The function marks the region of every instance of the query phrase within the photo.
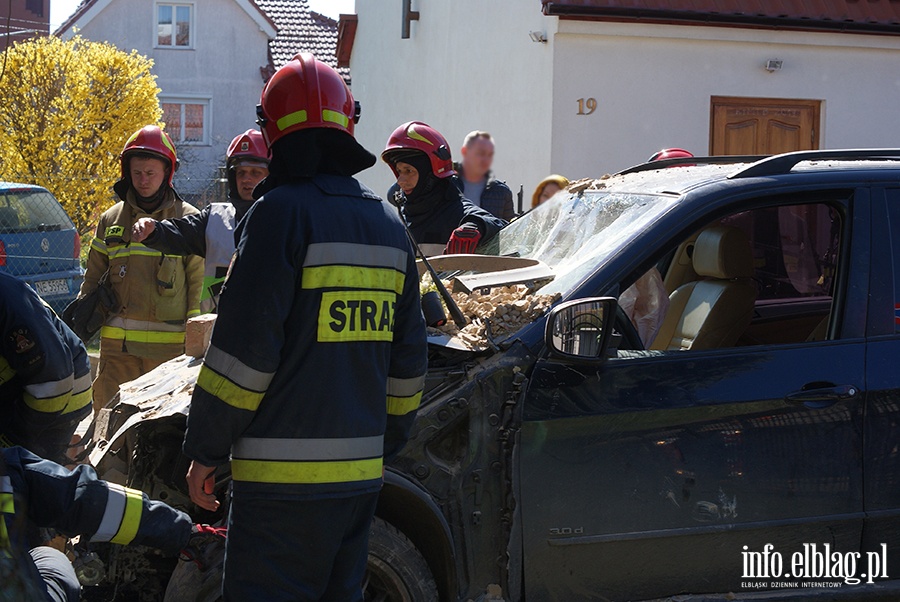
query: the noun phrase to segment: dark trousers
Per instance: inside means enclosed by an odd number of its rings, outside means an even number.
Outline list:
[[[378,498],[378,492],[354,497],[306,501],[233,498],[229,516],[224,573],[223,593],[225,601],[265,600],[269,602],[282,601],[320,601],[361,602],[367,559],[369,530]]]

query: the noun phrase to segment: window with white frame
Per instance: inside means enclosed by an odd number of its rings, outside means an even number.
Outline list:
[[[192,48],[193,10],[192,4],[156,3],[157,20],[156,43],[157,47],[186,48]]]
[[[200,144],[209,144],[209,99],[162,98],[161,101],[166,132],[177,143]]]

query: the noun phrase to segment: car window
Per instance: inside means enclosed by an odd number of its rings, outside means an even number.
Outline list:
[[[47,191],[0,191],[0,231],[13,232],[39,231],[69,229],[74,227],[67,214],[52,194]]]
[[[829,329],[845,222],[839,202],[823,200],[798,203],[782,203],[755,207],[701,225],[691,236],[679,241],[664,253],[664,260],[656,267],[622,283],[619,301],[647,349],[662,352],[680,352],[755,345],[792,344],[823,340],[834,336]]]

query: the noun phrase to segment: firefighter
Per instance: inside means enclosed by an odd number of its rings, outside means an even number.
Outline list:
[[[446,140],[438,131],[424,123],[412,121],[399,126],[391,135],[381,156],[390,167],[398,181],[388,193],[398,205],[416,241],[427,255],[446,253],[472,253],[482,238],[492,236],[505,226],[507,222],[476,206],[464,197],[455,183],[456,172],[453,168],[451,154]]]
[[[3,450],[0,460],[0,590],[0,600],[44,600],[76,602],[80,597],[80,585],[71,563],[63,553],[51,547],[37,544],[35,537],[38,527],[51,528],[69,536],[90,536],[90,542],[109,542],[123,545],[136,544],[154,547],[171,556],[181,551],[182,558],[202,564],[211,562],[210,545],[223,538],[222,529],[204,525],[193,525],[188,515],[161,502],[152,500],[140,491],[100,480],[92,467],[80,464],[72,470],[36,456],[22,447],[12,447]]]
[[[0,272],[0,335],[2,339],[2,352],[0,356],[0,447],[23,445],[43,457],[58,462],[66,462],[66,450],[79,422],[91,412],[91,379],[89,358],[83,343],[53,312],[28,285],[12,276]]]
[[[339,73],[310,54],[298,54],[266,82],[257,111],[271,158],[270,175],[261,186],[262,195],[239,226],[237,251],[221,295],[216,327],[193,396],[183,451],[192,461],[187,476],[192,500],[206,510],[218,507],[209,480],[216,466],[230,462],[233,481],[223,586],[225,600],[362,600],[361,586],[366,566],[368,532],[383,478],[383,467],[406,442],[423,390],[426,361],[425,327],[419,303],[419,283],[413,252],[396,210],[351,176],[373,165],[376,159],[353,136],[359,108]]]
[[[205,258],[203,289],[201,295],[201,310],[205,313],[214,311],[218,303],[218,296],[235,248],[234,229],[254,202],[253,191],[257,184],[268,175],[268,152],[261,134],[258,130],[250,129],[234,138],[228,147],[226,158],[229,203],[212,203],[197,215],[191,215],[178,219],[169,219],[159,222],[151,218],[142,218],[135,223],[132,232],[132,240],[169,254],[180,255],[197,255]]]
[[[184,352],[185,320],[200,313],[199,303],[203,274],[203,258],[195,255],[184,257],[164,254],[131,239],[132,227],[142,216],[163,219],[195,214],[197,210],[182,200],[172,187],[172,180],[178,165],[175,149],[171,139],[158,126],[145,126],[128,139],[120,156],[122,177],[113,187],[121,201],[102,214],[89,253],[84,281],[79,298],[96,289],[105,273],[121,307],[119,314],[109,315],[101,328],[100,360],[94,385],[94,412],[106,405],[118,391],[119,384],[134,379]]]

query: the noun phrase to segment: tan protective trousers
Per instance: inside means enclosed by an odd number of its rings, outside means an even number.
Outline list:
[[[95,415],[112,400],[119,390],[119,386],[124,383],[135,379],[147,373],[172,358],[160,359],[151,359],[134,356],[118,350],[113,351],[101,348],[100,357],[96,377],[93,383],[93,409]],[[173,358],[179,354],[174,354]]]

